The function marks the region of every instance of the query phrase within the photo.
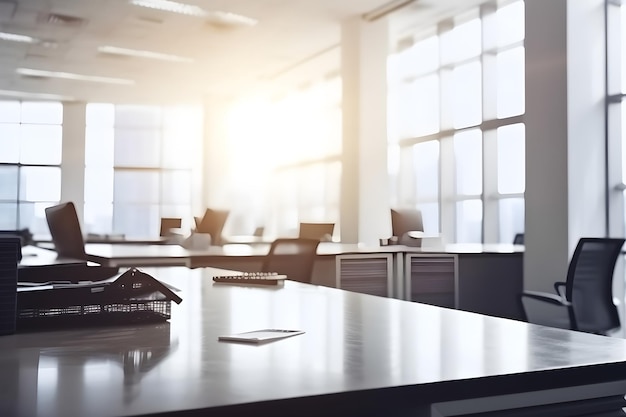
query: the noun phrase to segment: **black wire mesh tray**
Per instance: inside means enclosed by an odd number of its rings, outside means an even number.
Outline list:
[[[135,268],[132,268],[117,277],[107,280],[92,282],[68,283],[56,281],[31,285],[22,282],[18,289],[16,318],[17,330],[40,328],[147,323],[166,321],[171,317],[171,301],[178,303],[183,301],[172,289],[153,277]]]

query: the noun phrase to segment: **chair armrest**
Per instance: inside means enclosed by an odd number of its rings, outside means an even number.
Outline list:
[[[564,282],[555,282],[554,284],[554,288],[557,294],[561,297],[565,297],[565,295],[562,291],[563,288],[566,287],[566,283]]]
[[[525,297],[537,300],[546,302],[554,305],[563,306],[571,306],[571,303],[561,297],[561,296],[545,292],[531,291],[526,290],[521,293],[521,298]]]

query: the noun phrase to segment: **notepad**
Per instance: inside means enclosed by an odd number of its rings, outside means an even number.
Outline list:
[[[259,343],[272,341],[289,337],[305,333],[304,331],[298,330],[276,329],[261,329],[263,330],[258,330],[234,334],[219,336],[217,340],[224,341],[230,341],[250,343]]]

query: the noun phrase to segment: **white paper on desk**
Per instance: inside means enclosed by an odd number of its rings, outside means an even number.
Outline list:
[[[305,333],[304,331],[298,330],[276,329],[264,329],[247,332],[220,336],[219,335],[218,340],[223,341],[231,341],[251,343],[260,343],[289,337]]]

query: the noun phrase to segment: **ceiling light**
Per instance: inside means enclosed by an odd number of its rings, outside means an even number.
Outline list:
[[[198,6],[181,3],[169,0],[130,0],[131,4],[138,6],[155,9],[163,11],[187,15],[201,17],[206,16],[206,11],[199,7]]]
[[[29,36],[10,33],[4,32],[0,32],[0,40],[11,41],[16,42],[27,43],[31,43],[31,44],[40,42],[39,41],[39,40],[35,38]]]
[[[48,78],[56,78],[77,81],[83,81],[101,83],[128,85],[136,84],[134,80],[119,78],[86,75],[73,73],[40,70],[25,68],[17,68],[16,73],[26,76]]]
[[[102,46],[97,48],[99,52],[104,53],[127,56],[160,60],[174,62],[178,62],[191,63],[194,61],[193,59],[174,55],[148,51],[144,50],[138,50],[123,48],[112,46]]]
[[[73,101],[76,100],[72,97],[65,96],[53,94],[41,93],[33,93],[20,91],[8,90],[0,90],[0,96],[9,97],[37,100],[46,100],[69,101]]]
[[[130,0],[130,3],[134,5],[158,10],[168,12],[209,19],[215,21],[228,24],[251,26],[255,26],[258,22],[256,19],[230,12],[205,10],[198,6],[178,2],[169,0]]]

